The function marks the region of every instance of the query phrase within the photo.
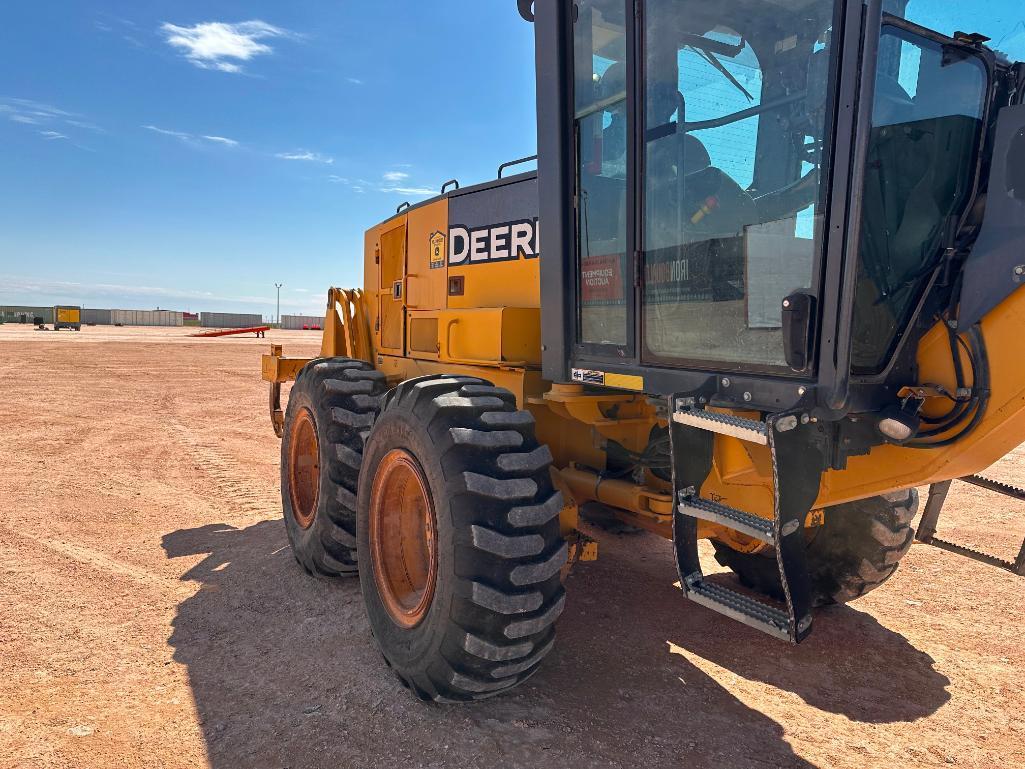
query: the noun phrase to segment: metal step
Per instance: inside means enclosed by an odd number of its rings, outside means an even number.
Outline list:
[[[793,641],[788,612],[768,605],[724,586],[704,580],[688,584],[687,597],[697,603],[782,640]]]
[[[768,432],[767,425],[763,422],[700,409],[686,409],[673,412],[673,420],[679,423],[716,433],[763,445],[768,445]]]
[[[714,522],[771,545],[775,542],[773,521],[752,514],[717,502],[692,495],[682,494],[680,498],[679,512],[703,520]]]
[[[1025,502],[1025,491],[1009,484],[987,478],[977,475],[971,475],[960,478],[964,482],[1014,498]]]
[[[947,551],[967,557],[974,560],[1024,576],[1022,569],[1025,559],[1020,555],[1017,563],[962,545],[933,536],[925,543]],[[1025,554],[1025,545],[1021,551]]]
[[[935,483],[930,486],[928,499],[915,536],[917,541],[999,568],[1004,569],[1020,576],[1025,576],[1025,541],[1023,541],[1016,559],[1012,561],[963,545],[936,537],[939,516],[952,482],[948,480]],[[1025,491],[1011,485],[976,475],[962,477],[958,480],[1025,502]]]

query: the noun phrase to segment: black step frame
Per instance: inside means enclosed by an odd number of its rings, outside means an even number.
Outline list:
[[[793,644],[802,641],[812,630],[812,588],[807,566],[805,528],[806,519],[818,496],[822,474],[826,466],[818,425],[799,413],[782,412],[768,416],[766,425],[773,466],[774,511],[773,530],[778,568],[787,605],[788,625],[786,636]],[[716,432],[670,420],[670,439],[673,475],[673,499],[678,500],[698,493],[711,471]],[[717,608],[708,596],[695,596],[705,579],[698,554],[698,517],[687,513],[676,503],[673,516],[673,542],[679,576],[685,595],[711,608]],[[669,415],[681,410],[701,411],[700,396],[688,394],[672,396],[669,401]],[[719,611],[773,635],[780,635],[764,622],[752,617],[745,618],[732,608],[720,607]]]

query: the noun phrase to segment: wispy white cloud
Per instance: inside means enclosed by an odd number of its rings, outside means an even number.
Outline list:
[[[149,125],[144,125],[141,127],[159,134],[170,136],[183,140],[188,140],[193,138],[191,134],[179,131],[162,128],[151,124]]]
[[[405,195],[422,196],[432,196],[438,194],[438,188],[418,187],[381,187],[377,190],[384,193],[396,193]]]
[[[438,188],[422,185],[402,184],[411,177],[409,173],[391,170],[383,173],[381,182],[362,179],[351,180],[343,177],[331,175],[326,178],[330,182],[344,184],[356,193],[363,194],[368,190],[385,193],[422,197],[431,196],[438,194]],[[412,167],[408,165],[396,165],[395,167]]]
[[[364,80],[354,77],[347,77],[346,80],[348,83],[356,85],[364,85]]]
[[[239,73],[243,71],[242,64],[259,55],[270,54],[274,49],[262,40],[296,37],[293,33],[260,20],[251,20],[234,24],[219,22],[207,22],[185,27],[165,22],[160,26],[167,43],[181,52],[189,62],[200,68],[217,70],[229,73]]]
[[[29,125],[38,125],[63,121],[67,120],[72,114],[53,106],[32,100],[10,97],[0,97],[0,115],[4,115],[13,122]]]
[[[206,143],[211,143],[222,146],[229,147],[236,147],[241,144],[236,140],[221,136],[215,135],[205,135],[201,134],[195,135],[187,132],[159,127],[159,126],[148,124],[141,127],[145,129],[163,135],[172,137],[178,139],[183,142],[195,146],[202,146]]]
[[[314,152],[307,150],[301,149],[293,151],[276,153],[274,156],[280,159],[294,161],[303,161],[320,163],[329,165],[334,163],[334,158],[320,153]]]
[[[64,122],[68,125],[79,128],[81,128],[98,133],[107,133],[105,129],[91,122],[74,119],[65,119]]]
[[[120,36],[126,41],[136,47],[141,48],[145,47],[144,45],[134,33],[137,29],[136,23],[128,19],[104,14],[104,18],[94,21],[94,27],[101,32],[109,34],[115,34]]]
[[[71,116],[74,114],[48,104],[28,99],[11,97],[0,97],[0,103],[7,105],[9,109],[34,115],[40,117],[54,118]]]
[[[208,141],[231,147],[235,147],[239,145],[238,141],[225,137],[213,135],[205,135],[201,137]]]
[[[12,122],[28,126],[38,126],[37,133],[45,139],[72,139],[73,132],[67,127],[83,128],[99,133],[105,133],[104,129],[85,120],[75,113],[41,102],[29,99],[0,96],[0,116]],[[72,140],[72,144],[81,149],[92,151],[90,148],[82,146]]]
[[[390,170],[382,174],[383,183],[374,186],[380,192],[416,196],[432,196],[439,193],[437,188],[423,185],[412,185],[404,183],[411,178],[411,174],[405,171]],[[413,168],[408,164],[395,164],[393,168]]]

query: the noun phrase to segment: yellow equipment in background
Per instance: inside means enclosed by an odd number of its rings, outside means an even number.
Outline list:
[[[81,308],[74,306],[55,306],[53,311],[54,317],[54,322],[53,327],[56,332],[63,328],[67,328],[77,331],[81,331]]]
[[[422,699],[465,701],[504,691],[530,675],[550,649],[565,596],[559,577],[568,561],[595,559],[598,545],[577,531],[580,517],[645,529],[671,540],[685,597],[781,639],[799,643],[812,631],[814,607],[856,599],[888,580],[911,545],[918,486],[936,484],[920,539],[971,555],[935,538],[936,517],[950,479],[972,477],[1025,440],[1025,370],[1016,353],[1025,318],[1021,257],[1025,236],[1025,114],[1019,82],[1025,69],[996,56],[978,35],[946,36],[870,6],[827,0],[799,4],[648,2],[643,16],[619,0],[583,0],[577,3],[519,3],[538,34],[538,170],[463,189],[449,182],[438,197],[400,210],[365,234],[363,289],[329,291],[320,357],[287,358],[278,344],[262,360],[274,429],[282,439],[282,496],[286,528],[296,558],[311,574],[359,574],[375,639],[402,682]],[[711,539],[717,560],[737,574],[743,587],[703,575],[696,546]],[[1025,545],[1016,562],[986,561],[1025,573]],[[886,52],[915,49],[915,67]],[[282,411],[281,384],[296,380]]]

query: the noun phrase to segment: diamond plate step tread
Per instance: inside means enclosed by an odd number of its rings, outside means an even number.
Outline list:
[[[703,410],[688,409],[674,412],[673,417],[674,421],[694,427],[752,442],[767,445],[768,441],[768,428],[764,422]]]
[[[710,500],[690,495],[681,497],[679,508],[681,513],[704,520],[720,524],[768,544],[773,544],[775,540],[773,522],[747,512]]]
[[[688,587],[687,597],[699,604],[725,615],[780,639],[790,641],[794,640],[790,632],[790,622],[788,613],[718,584],[705,581]]]

